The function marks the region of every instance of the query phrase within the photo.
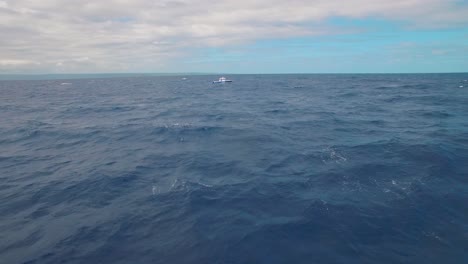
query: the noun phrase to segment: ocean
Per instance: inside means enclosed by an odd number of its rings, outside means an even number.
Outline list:
[[[219,76],[200,75],[180,76],[125,76],[114,78],[89,77],[80,79],[0,80],[0,263],[251,263],[468,263],[468,74],[363,74],[229,75],[234,83],[212,84]]]

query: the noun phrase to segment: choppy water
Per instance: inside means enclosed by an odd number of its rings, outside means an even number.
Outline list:
[[[412,263],[468,263],[468,81],[468,74],[427,75],[234,75],[232,84],[216,85],[210,83],[219,76],[151,77],[105,79],[0,81],[0,263]]]

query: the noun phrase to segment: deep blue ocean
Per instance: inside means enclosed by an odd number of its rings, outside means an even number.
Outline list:
[[[220,76],[150,76],[111,78],[0,81],[0,263],[220,263],[286,263],[468,263],[468,74],[359,74],[355,75],[230,75],[231,84],[211,84]]]

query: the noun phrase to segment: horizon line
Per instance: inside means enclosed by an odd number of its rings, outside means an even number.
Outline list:
[[[161,77],[170,76],[197,75],[201,76],[216,75],[354,75],[381,75],[385,74],[394,75],[428,74],[468,74],[468,71],[464,72],[460,71],[461,72],[325,72],[321,73],[313,72],[306,72],[262,73],[243,73],[197,72],[138,72],[116,73],[109,72],[107,73],[38,73],[0,73],[0,81],[11,80],[47,80],[46,77],[59,77],[63,76],[74,77],[81,77],[82,79],[86,79],[98,76],[106,78],[119,77],[131,77],[152,76],[157,76]],[[21,77],[25,78],[30,77],[33,79],[14,79]],[[41,78],[39,79],[34,79],[34,77]]]

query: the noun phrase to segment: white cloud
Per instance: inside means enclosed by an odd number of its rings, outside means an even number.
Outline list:
[[[40,63],[28,60],[9,59],[8,59],[1,59],[0,62],[0,66],[14,66],[29,65],[33,64],[37,65],[41,64]]]
[[[258,0],[254,1],[238,0],[216,1],[200,0],[186,1],[125,0],[103,1],[73,0],[0,0],[0,59],[3,59],[2,68],[11,67],[42,71],[61,71],[65,70],[82,71],[123,71],[145,69],[157,71],[164,70],[164,65],[176,58],[188,55],[190,51],[197,48],[230,46],[262,39],[284,38],[348,32],[350,28],[338,28],[327,24],[327,19],[336,17],[353,18],[378,18],[405,22],[410,27],[446,27],[466,25],[468,21],[468,8],[455,0],[354,0],[343,1],[333,0]],[[40,63],[8,64],[4,61],[32,61]]]

